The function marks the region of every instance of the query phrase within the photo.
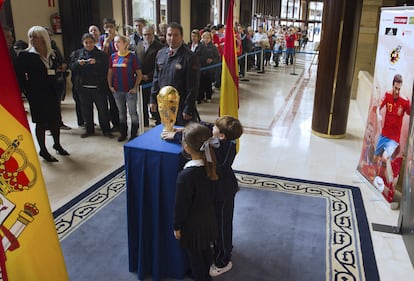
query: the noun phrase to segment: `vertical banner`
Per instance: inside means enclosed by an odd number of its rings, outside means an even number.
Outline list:
[[[16,80],[15,74],[5,39],[2,27],[0,25],[0,59],[2,63],[0,79],[0,211],[0,280],[7,281],[18,281],[27,280],[36,281],[55,280],[64,281],[68,278],[50,207],[37,153],[35,148],[18,86]],[[0,0],[0,8],[4,1]]]
[[[226,27],[222,60],[222,73],[221,80],[220,99],[219,114],[220,116],[227,115],[238,118],[239,100],[239,72],[237,56],[236,41],[234,29],[233,15],[234,5],[234,0],[230,0],[226,22]],[[239,140],[236,140],[236,151],[239,151]]]
[[[224,43],[224,47],[222,61],[222,74],[221,78],[220,101],[220,116],[229,115],[238,118],[239,98],[239,88],[238,65],[235,37],[233,18],[234,0],[230,0],[226,22],[226,27]]]
[[[396,187],[405,157],[412,98],[413,94],[414,68],[414,7],[400,7],[396,8],[382,8],[378,34],[378,42],[373,85],[363,145],[360,160],[357,169],[368,181],[382,193],[388,202],[392,202],[394,197]]]

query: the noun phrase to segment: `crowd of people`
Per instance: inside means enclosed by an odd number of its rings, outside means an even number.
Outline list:
[[[32,122],[36,124],[35,133],[40,148],[39,155],[50,163],[59,161],[47,150],[45,139],[46,131],[50,131],[54,141],[53,148],[61,155],[70,156],[60,143],[60,129],[71,129],[62,122],[61,102],[65,97],[67,71],[71,71],[72,93],[76,106],[77,125],[85,128],[80,138],[86,138],[95,134],[94,105],[97,110],[99,125],[104,137],[114,138],[113,132],[119,132],[118,142],[126,141],[128,134],[128,113],[130,122],[129,141],[136,137],[139,126],[149,126],[151,118],[160,123],[156,96],[164,86],[173,86],[180,94],[176,123],[185,129],[162,133],[162,138],[182,143],[183,149],[191,159],[178,175],[174,222],[174,234],[186,250],[190,259],[194,280],[208,280],[231,269],[234,198],[239,187],[231,166],[236,154],[236,140],[243,134],[243,128],[239,120],[230,116],[222,116],[213,124],[202,123],[195,105],[205,102],[210,103],[214,87],[220,89],[221,67],[213,67],[219,63],[223,54],[226,28],[222,24],[191,30],[191,42],[184,43],[183,27],[179,23],[161,24],[158,31],[143,18],[134,20],[134,32],[126,35],[118,34],[115,19],[105,18],[103,22],[103,34],[96,25],[91,25],[81,38],[82,47],[72,52],[66,61],[61,54],[47,29],[40,26],[34,26],[28,30],[28,46],[15,45],[9,29],[5,31],[21,91],[27,99],[30,107]],[[244,77],[246,57],[250,68],[259,68],[262,58],[267,65],[272,58],[278,67],[281,54],[285,49],[285,64],[292,63],[295,49],[303,43],[304,37],[298,37],[298,30],[293,27],[279,27],[265,32],[261,25],[255,33],[251,27],[246,28],[238,24],[233,27],[236,41],[237,54],[240,58],[240,76]],[[143,85],[143,108],[137,109],[138,85]],[[245,56],[241,55],[263,49],[272,51],[263,53],[259,52]],[[142,111],[144,124],[139,124],[138,111]]]
[[[181,25],[172,26],[173,33],[168,39],[167,30],[172,25],[160,24],[158,29],[142,18],[134,20],[134,31],[126,36],[118,34],[115,20],[107,17],[103,22],[103,34],[98,26],[92,24],[81,38],[82,48],[74,50],[66,60],[52,38],[53,34],[48,28],[39,26],[33,27],[28,34],[28,45],[22,40],[13,43],[11,30],[5,30],[6,34],[10,34],[10,49],[21,90],[28,99],[32,115],[32,120],[36,125],[36,135],[41,149],[39,154],[48,161],[58,161],[47,150],[44,139],[44,131],[49,130],[54,137],[56,150],[63,155],[70,155],[67,151],[61,148],[58,129],[72,129],[63,123],[60,111],[60,103],[65,98],[66,86],[66,78],[71,72],[72,94],[76,107],[77,125],[86,129],[79,137],[84,138],[95,135],[94,104],[98,112],[99,125],[103,135],[113,139],[113,132],[121,132],[118,141],[125,141],[128,136],[127,112],[131,120],[129,139],[136,137],[139,126],[149,127],[151,117],[158,125],[160,121],[156,104],[156,95],[163,86],[169,85],[177,87],[181,97],[177,124],[184,125],[190,121],[200,120],[195,104],[210,103],[215,89],[220,89],[221,67],[213,67],[220,63],[224,48],[225,28],[224,24],[210,25],[191,31],[191,42],[183,42],[183,31]],[[282,57],[286,64],[292,64],[295,51],[307,44],[306,31],[293,27],[280,26],[272,28],[265,32],[261,25],[255,32],[250,26],[246,27],[236,23],[234,29],[241,79],[245,76],[245,62],[247,57],[248,69],[260,69],[262,59],[265,66],[271,63],[277,68]],[[34,81],[42,81],[41,86],[49,85],[49,98],[56,98],[52,105],[38,104],[46,98],[33,93],[42,90],[36,89]],[[137,96],[136,89],[139,84],[147,85],[143,87],[143,108],[137,109]],[[37,115],[39,111],[57,115],[45,122]],[[29,69],[33,66],[27,63],[32,56],[42,64],[38,64],[39,69]],[[245,57],[243,54],[265,49],[263,59],[261,51]],[[138,111],[143,113],[144,124],[139,124]],[[42,69],[44,77],[34,80],[35,74],[41,73]],[[51,119],[58,125],[49,124]],[[182,69],[174,69],[180,64]]]

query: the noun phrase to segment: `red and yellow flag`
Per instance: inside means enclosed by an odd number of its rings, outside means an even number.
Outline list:
[[[0,26],[0,60],[2,64],[0,76],[0,216],[0,280],[9,281],[16,281],[29,280],[34,281],[57,280],[62,281],[69,280],[58,238],[38,158],[24,108],[2,28]],[[4,1],[0,0],[0,9]]]
[[[236,50],[235,36],[234,32],[233,15],[234,0],[230,0],[226,22],[226,29],[225,34],[224,49],[222,61],[221,92],[220,90],[220,116],[229,115],[238,118],[239,96],[239,88],[238,65]]]

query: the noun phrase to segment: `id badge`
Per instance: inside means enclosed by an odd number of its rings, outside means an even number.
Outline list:
[[[56,73],[55,69],[48,69],[48,75],[56,75]]]

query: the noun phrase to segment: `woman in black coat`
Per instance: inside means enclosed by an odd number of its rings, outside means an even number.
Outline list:
[[[201,67],[205,67],[213,65],[220,62],[220,55],[216,46],[212,42],[212,36],[210,32],[205,31],[202,36],[203,40],[201,41],[200,48],[200,52],[201,54],[200,59]],[[212,87],[212,75],[214,74],[214,70],[215,69],[211,68],[200,72],[200,85],[198,97],[196,102],[200,103],[204,100],[207,102],[211,102],[213,92]]]
[[[58,75],[62,70],[58,64],[56,56],[51,46],[50,38],[46,29],[40,26],[33,26],[28,32],[29,48],[19,54],[17,66],[19,79],[22,83],[29,103],[33,123],[36,123],[35,133],[40,149],[39,155],[49,162],[57,162],[58,160],[49,153],[46,147],[45,140],[45,131],[49,129],[53,137],[54,143],[53,147],[60,155],[70,155],[60,144],[60,123],[61,119],[60,112],[60,98],[57,94],[56,88]]]

